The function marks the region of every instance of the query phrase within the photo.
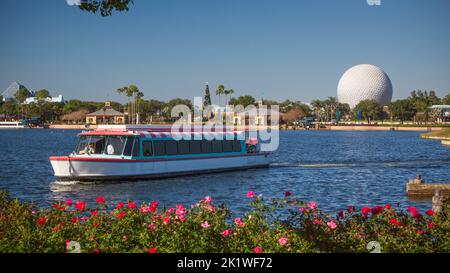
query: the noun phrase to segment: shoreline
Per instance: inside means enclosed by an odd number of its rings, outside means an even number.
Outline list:
[[[308,129],[314,131],[417,131],[426,132],[435,131],[439,131],[443,129],[450,128],[448,127],[424,127],[418,126],[414,127],[392,126],[386,126],[354,125],[343,125],[339,126],[327,126],[326,128],[314,129]],[[88,128],[85,127],[85,125],[68,125],[58,124],[56,125],[50,125],[49,127],[50,129],[73,130],[80,130],[97,129],[97,125],[92,125]],[[284,131],[307,130],[303,128],[294,129],[292,128],[279,128],[280,130]],[[157,124],[163,126],[168,126],[172,124]],[[236,128],[239,130],[239,127]]]

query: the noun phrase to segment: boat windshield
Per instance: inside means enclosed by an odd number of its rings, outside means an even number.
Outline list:
[[[102,154],[105,148],[106,136],[80,136],[77,146],[75,150],[75,153],[80,155],[87,154]]]

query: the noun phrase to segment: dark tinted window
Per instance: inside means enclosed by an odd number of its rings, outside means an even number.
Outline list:
[[[134,139],[134,137],[128,137],[123,153],[124,156],[131,156],[132,152],[133,145]]]
[[[241,141],[239,140],[235,140],[231,141],[233,142],[233,152],[241,152]]]
[[[136,157],[140,156],[140,139],[139,137],[135,137],[134,139],[133,152],[133,156],[137,156]]]
[[[150,141],[144,141],[143,144],[143,156],[150,157],[148,156],[152,156],[152,142]]]
[[[190,152],[190,146],[189,141],[185,140],[181,140],[179,141],[178,142],[178,153],[181,154],[189,154]]]
[[[201,143],[201,147],[202,153],[211,153],[212,151],[212,145],[211,141],[206,140],[202,140]]]
[[[158,140],[160,141],[155,141],[153,142],[154,146],[154,152],[156,156],[166,155],[165,148],[165,141]]]
[[[223,151],[222,142],[224,141],[214,140],[212,142],[212,152],[215,153],[219,153]]]
[[[233,141],[231,140],[226,140],[224,141],[223,142],[223,152],[232,152],[233,150]]]
[[[171,140],[167,141],[165,141],[165,147],[167,156],[168,155],[177,155],[178,153],[177,145],[177,141]]]
[[[190,153],[193,154],[198,154],[202,153],[201,144],[202,142],[199,140],[195,140],[193,141],[189,141],[190,145]]]

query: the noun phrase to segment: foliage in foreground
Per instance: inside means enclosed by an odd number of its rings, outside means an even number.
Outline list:
[[[422,214],[412,206],[406,211],[397,211],[389,205],[358,209],[351,207],[333,217],[322,212],[314,201],[304,203],[287,192],[284,198],[277,198],[267,201],[251,192],[246,193],[252,209],[241,218],[232,219],[228,210],[222,206],[214,206],[211,197],[206,197],[189,208],[179,205],[173,208],[159,208],[158,202],[144,203],[139,206],[131,201],[118,203],[112,206],[101,196],[96,198],[96,208],[88,208],[86,203],[69,200],[56,202],[50,209],[38,209],[32,205],[9,199],[7,192],[0,192],[0,252],[68,252],[67,245],[73,246],[73,242],[79,242],[81,252],[194,252],[198,253],[211,252],[368,252],[368,243],[372,241],[378,242],[382,252],[450,252],[450,222],[448,218],[449,210],[447,203],[442,213],[435,214],[430,210]]]

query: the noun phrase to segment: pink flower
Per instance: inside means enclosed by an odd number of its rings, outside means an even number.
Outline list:
[[[86,206],[86,203],[84,202],[80,202],[82,201],[78,202],[75,204],[75,208],[80,211],[81,211],[85,210]]]
[[[94,252],[95,253],[97,254],[101,252],[100,249],[95,249]]]
[[[347,210],[349,211],[347,212],[351,212],[350,213],[355,211],[355,208],[352,206],[348,206]]]
[[[222,235],[226,237],[232,234],[233,232],[233,230],[231,229],[227,229],[223,231],[222,234]]]
[[[327,222],[327,226],[332,229],[336,229],[337,228],[337,224],[332,220]]]
[[[129,202],[127,206],[128,209],[136,209],[137,207],[136,203],[134,202]]]
[[[345,211],[341,211],[338,213],[338,217],[340,218],[344,218],[345,216]]]
[[[72,206],[73,200],[71,199],[67,199],[64,203],[65,205]]]
[[[156,208],[159,204],[157,201],[153,201],[151,204],[151,206]]]
[[[170,223],[170,219],[167,217],[166,216],[163,220],[163,224],[165,225],[169,225]]]
[[[153,230],[157,229],[156,228],[156,225],[153,223],[148,225],[148,229]]]
[[[241,228],[245,226],[245,223],[240,219],[242,218],[236,218],[235,217],[234,222],[237,226]]]
[[[248,193],[247,191],[246,197],[249,198],[254,198],[255,194],[253,191],[249,191]]]
[[[321,225],[322,223],[322,221],[316,218],[313,220],[313,224],[317,225]]]
[[[212,202],[212,198],[210,196],[206,196],[203,200],[203,202],[207,203],[211,203]]]
[[[434,211],[431,209],[427,211],[426,210],[426,214],[432,217],[434,215]]]
[[[314,201],[310,201],[308,204],[309,208],[313,210],[315,210],[317,207],[317,203]]]
[[[304,207],[300,207],[302,208],[299,208],[299,211],[303,213],[307,211],[308,210]]]
[[[207,222],[209,221],[206,221],[201,224],[202,228],[206,229],[210,227],[211,225]]]
[[[278,239],[278,241],[279,245],[284,246],[288,243],[288,238],[286,237],[282,237]]]
[[[124,203],[123,202],[119,202],[118,204],[117,202],[116,209],[120,209],[124,207]]]
[[[99,203],[104,204],[106,200],[105,199],[104,197],[100,196],[99,195],[96,199],[96,202]]]
[[[262,247],[258,246],[259,247],[255,247],[253,250],[254,253],[262,253],[263,250]]]

